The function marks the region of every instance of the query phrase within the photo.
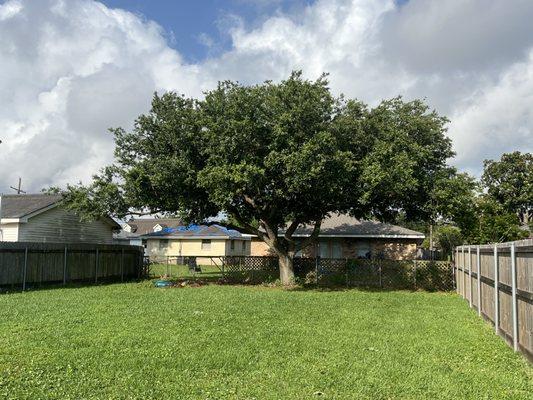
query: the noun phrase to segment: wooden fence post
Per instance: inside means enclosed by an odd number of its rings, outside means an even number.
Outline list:
[[[495,333],[499,335],[499,270],[498,253],[497,244],[495,244],[494,247],[494,305],[494,315]]]
[[[28,252],[28,247],[25,247],[24,257],[24,261],[23,278],[23,283],[22,290],[25,291],[26,289],[27,270]]]
[[[517,301],[517,287],[516,268],[515,245],[514,243],[511,243],[511,249],[510,247],[511,252],[510,257],[511,255],[511,266],[512,288],[512,305],[513,327],[513,347],[515,351],[518,351],[518,324]]]
[[[469,304],[471,308],[472,306],[472,265],[471,250],[471,246],[469,246],[468,249],[468,264],[469,284]]]
[[[457,293],[457,272],[456,272],[458,249],[457,251],[457,247],[455,250],[454,258],[452,261],[451,267],[452,275],[452,284],[454,288],[456,291]]]
[[[67,250],[67,246],[65,246],[64,250],[63,275],[63,285],[66,285],[67,277],[67,255],[68,257]]]
[[[481,270],[480,251],[480,247],[478,244],[477,249],[477,255],[476,259],[477,263],[477,289],[478,315],[481,316]]]

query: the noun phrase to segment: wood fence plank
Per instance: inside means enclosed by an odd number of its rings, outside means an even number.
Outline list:
[[[135,278],[142,273],[142,260],[143,248],[138,246],[112,245],[77,244],[68,244],[68,251],[66,243],[36,243],[2,242],[0,246],[0,286],[8,286],[19,285],[26,289],[32,285],[39,283],[55,282],[64,284],[68,281],[98,281],[98,279],[126,279]],[[99,253],[99,258],[94,256]]]

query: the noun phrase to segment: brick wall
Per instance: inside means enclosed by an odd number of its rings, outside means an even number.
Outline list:
[[[400,260],[405,259],[413,259],[416,255],[417,244],[420,241],[416,239],[381,239],[377,238],[373,239],[353,238],[324,238],[320,240],[323,257],[331,258],[339,255],[335,253],[334,247],[340,248],[340,258],[360,258],[369,250],[373,257],[377,257],[382,256],[383,258]],[[266,244],[257,238],[253,238],[251,246],[251,256],[268,256],[273,255]],[[315,257],[317,252],[317,245],[315,244],[302,251],[302,255],[306,257]]]

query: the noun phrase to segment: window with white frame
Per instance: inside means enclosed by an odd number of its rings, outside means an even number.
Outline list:
[[[165,252],[168,248],[168,240],[159,240],[158,246],[159,244],[159,250],[165,250]]]
[[[209,239],[203,239],[201,243],[201,249],[204,250],[210,250],[211,248],[211,240]]]

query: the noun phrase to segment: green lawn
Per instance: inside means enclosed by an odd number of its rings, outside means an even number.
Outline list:
[[[217,265],[199,265],[201,272],[192,273],[186,265],[178,265],[170,263],[166,264],[153,264],[150,266],[149,275],[153,278],[158,278],[166,275],[167,276],[173,278],[191,278],[215,281],[222,278],[222,271]]]
[[[152,399],[407,399],[531,399],[533,392],[533,370],[522,357],[515,353],[455,294],[414,292],[316,291],[288,291],[275,288],[209,285],[197,288],[156,289],[148,282],[78,288],[58,288],[31,292],[0,295],[0,398],[27,399]]]

